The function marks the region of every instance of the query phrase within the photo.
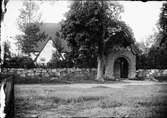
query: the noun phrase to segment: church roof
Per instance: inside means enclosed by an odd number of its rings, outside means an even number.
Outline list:
[[[59,29],[60,31],[61,25],[60,27],[60,22],[59,24],[55,23],[42,23],[40,26],[40,27],[41,32],[46,32],[44,33],[48,35],[48,37],[42,41],[38,42],[37,46],[35,47],[35,51],[38,52],[42,51],[44,47],[45,47],[49,40],[52,40],[54,44],[55,43],[57,42],[54,41],[56,37],[55,34]],[[66,41],[62,39],[61,41],[63,42],[61,43],[64,48],[62,49],[64,49],[63,52],[65,52],[69,50],[67,44],[67,42]]]

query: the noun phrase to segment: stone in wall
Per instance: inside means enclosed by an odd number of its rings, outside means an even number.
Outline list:
[[[167,76],[167,69],[163,70],[155,69],[141,69],[136,71],[137,77],[147,77],[145,78],[153,77],[166,76]]]
[[[167,69],[165,70],[164,70],[162,74],[166,76],[167,76]]]

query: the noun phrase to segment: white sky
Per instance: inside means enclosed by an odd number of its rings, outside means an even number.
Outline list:
[[[158,21],[161,5],[162,7],[162,2],[155,1],[153,2],[142,2],[123,1],[119,2],[124,6],[124,14],[122,15],[122,19],[131,27],[134,33],[137,42],[141,42],[146,40],[146,39],[149,35],[153,34],[153,31],[156,31],[156,25],[155,25]],[[17,52],[15,44],[17,40],[14,40],[15,35],[19,33],[19,31],[17,28],[17,20],[19,13],[19,9],[20,9],[22,5],[22,1],[16,0],[11,0],[7,5],[7,11],[4,18],[5,28],[4,30],[1,29],[3,35],[5,40],[9,40],[11,45],[12,52]],[[70,3],[70,1],[62,1],[50,2],[44,1],[40,6],[40,11],[42,14],[42,20],[45,24],[45,22],[52,23],[56,23],[64,19],[64,13],[68,11],[69,10],[68,6]],[[52,52],[51,45],[46,46],[46,47],[44,52],[48,52],[45,54],[41,54],[43,59],[43,57],[47,57],[46,60],[47,62],[51,57]],[[1,39],[3,40],[3,36]]]
[[[125,11],[122,17],[123,20],[131,27],[133,31],[137,42],[145,41],[148,36],[154,33],[153,32],[153,31],[157,31],[157,28],[155,24],[158,22],[159,17],[160,9],[162,5],[162,2],[155,1],[149,2],[132,2],[122,1],[124,2],[119,2],[124,5],[124,9]]]

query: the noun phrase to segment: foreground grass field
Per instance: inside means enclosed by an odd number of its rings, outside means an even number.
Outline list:
[[[38,116],[38,118],[45,118],[68,117],[103,117],[136,117],[140,118],[145,117],[154,117],[156,118],[161,117],[165,117],[165,113],[167,110],[167,83],[153,82],[155,83],[145,82],[148,84],[132,84],[135,82],[123,83],[119,82],[121,83],[107,84],[64,84],[60,85],[48,84],[19,84],[15,85],[15,112],[16,118],[27,118],[33,116]]]

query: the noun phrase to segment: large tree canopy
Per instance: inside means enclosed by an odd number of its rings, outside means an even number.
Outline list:
[[[160,41],[160,45],[165,45],[163,46],[167,47],[167,2],[163,3],[161,10],[159,22],[160,32],[160,36],[161,34],[160,39],[157,40],[160,40],[159,43]]]
[[[149,50],[148,53],[146,53],[140,56],[139,58],[138,65],[139,65],[138,68],[152,69],[153,68],[162,69],[166,69],[167,67],[167,60],[166,62],[167,58],[167,2],[164,2],[161,8],[161,10],[159,20],[157,26],[158,24],[159,32],[154,34],[153,33],[153,37],[155,41],[155,42]]]
[[[119,4],[117,2],[101,1],[75,1],[71,6],[71,10],[67,13],[67,17],[61,31],[64,39],[68,41],[70,47],[71,45],[72,49],[73,57],[74,62],[78,60],[80,56],[85,54],[89,58],[94,57],[98,57],[98,65],[103,65],[103,57],[109,45],[112,49],[112,45],[119,44],[123,46],[130,46],[134,41],[133,34],[131,30],[125,23],[125,22],[121,21],[120,15],[123,11],[123,7]],[[100,66],[99,66],[98,68],[104,68]]]
[[[134,41],[132,37],[133,35],[129,27],[122,21],[120,21],[120,14],[123,10],[122,6],[118,4],[110,2],[94,1],[86,1],[84,2],[80,1],[78,2],[74,2],[71,6],[71,10],[68,12],[66,21],[62,28],[63,35],[64,37],[74,49],[78,49],[84,46],[91,48],[91,47],[95,48],[96,47],[101,49],[104,46],[100,44],[103,44],[104,42],[109,43],[106,41],[113,40],[111,41],[113,44],[118,43],[122,44],[126,46],[131,44]],[[119,34],[125,35],[123,36],[128,36],[128,38],[111,38],[116,35],[116,33],[118,37],[122,35]],[[103,50],[99,50],[98,53],[99,53]]]
[[[47,37],[47,35],[43,32],[40,31],[40,23],[41,25],[40,18],[40,14],[38,12],[39,8],[35,2],[29,1],[24,1],[23,3],[23,7],[20,11],[20,14],[18,20],[18,26],[20,30],[22,33],[22,35],[18,35],[16,38],[18,41],[18,43],[23,53],[24,53],[30,56],[32,54],[33,54],[37,57],[34,60],[35,62],[40,53],[36,54],[36,48],[39,42],[45,40]]]
[[[150,57],[152,57],[152,60],[155,62],[151,65],[154,65],[155,68],[167,68],[167,60],[166,62],[167,58],[167,2],[166,2],[164,3],[163,4],[161,10],[160,16],[158,24],[159,29],[159,33],[156,38],[156,42],[151,48],[149,54]]]

